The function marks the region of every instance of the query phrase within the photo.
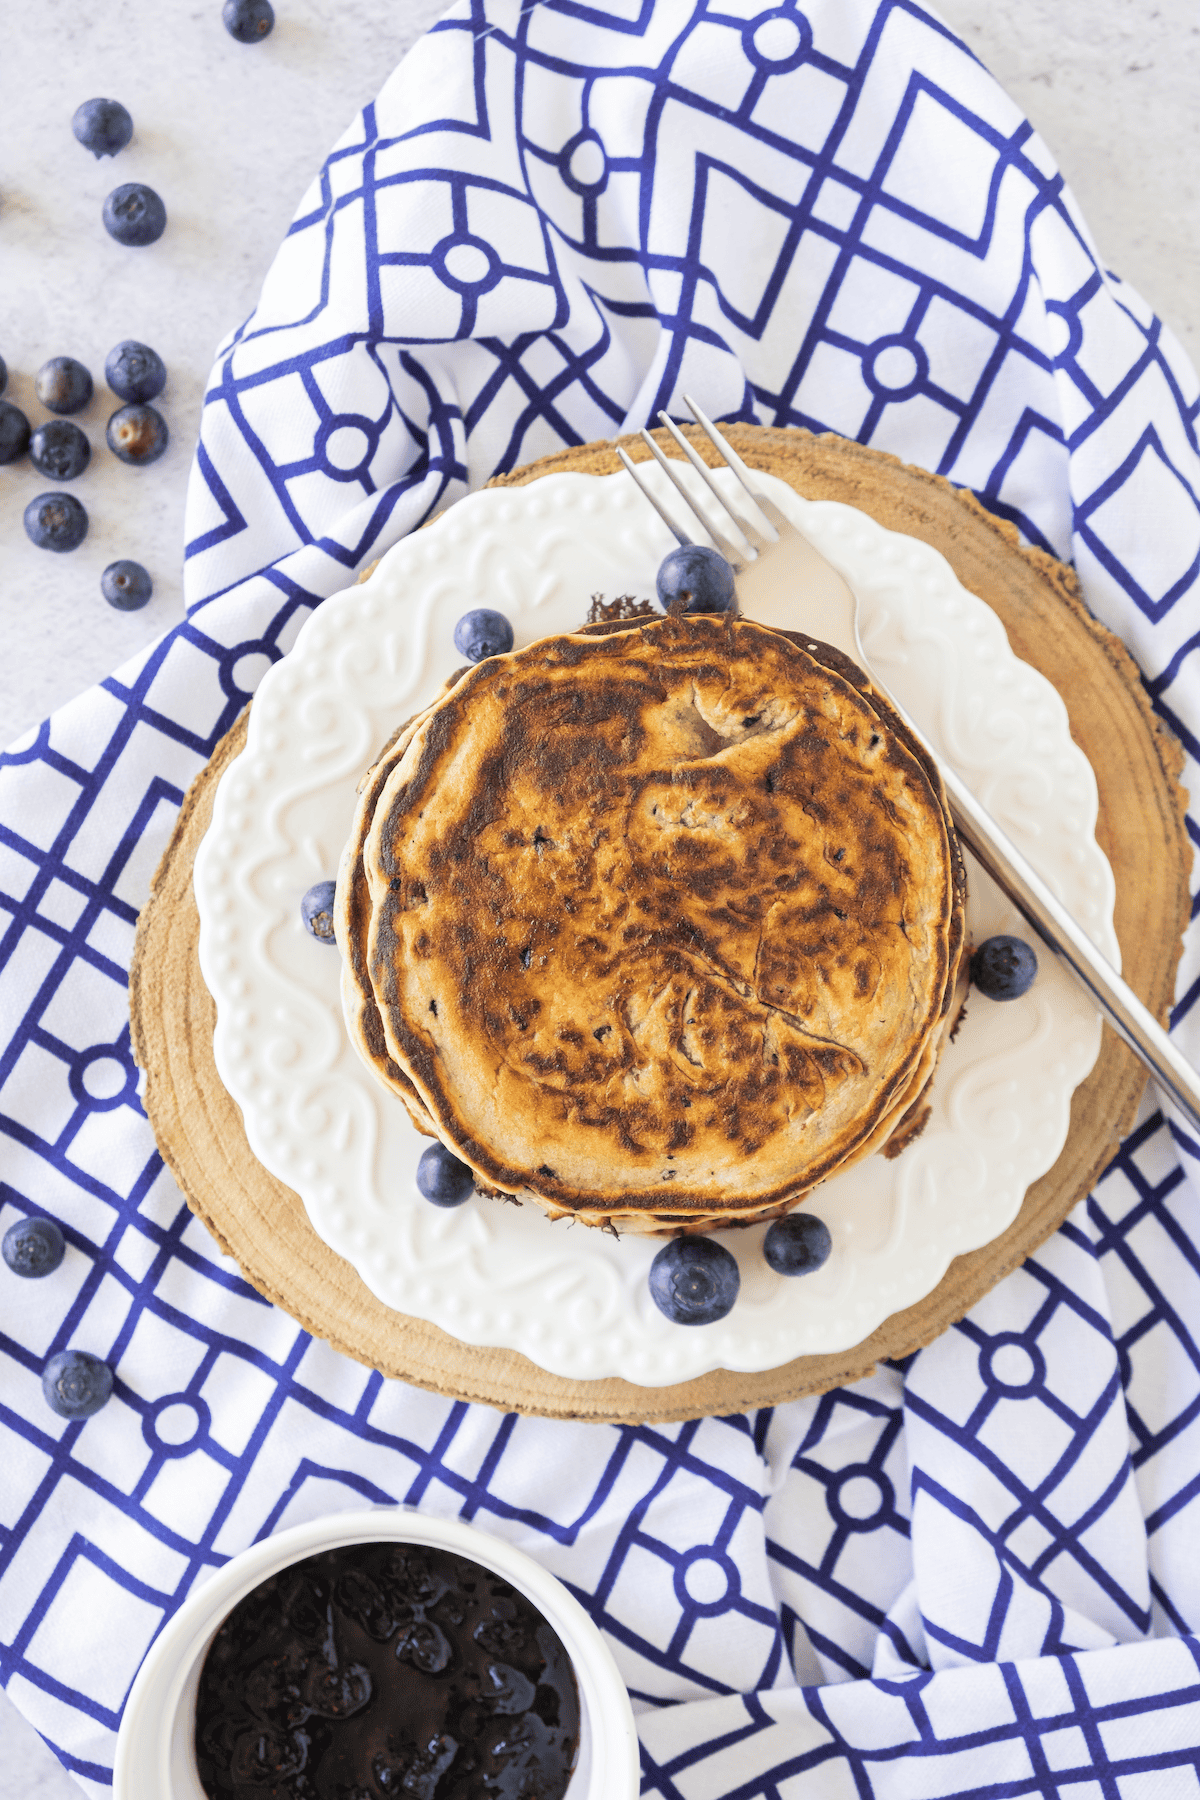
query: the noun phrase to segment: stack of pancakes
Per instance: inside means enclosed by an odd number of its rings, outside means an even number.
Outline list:
[[[335,917],[350,1035],[370,1068],[404,1102],[418,1128],[439,1138],[475,1171],[480,1189],[535,1200],[550,1215],[633,1232],[705,1231],[780,1215],[821,1180],[876,1150],[904,1143],[928,1116],[926,1093],[964,985],[964,869],[935,767],[860,671],[836,650],[740,619],[700,616],[618,624],[551,638],[464,671],[398,733],[366,780],[339,874]]]

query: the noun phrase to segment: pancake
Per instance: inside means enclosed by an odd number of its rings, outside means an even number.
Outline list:
[[[343,1012],[352,1044],[370,1071],[402,1100],[418,1132],[435,1137],[437,1132],[410,1078],[388,1053],[380,1017],[367,972],[367,950],[370,921],[370,899],[362,869],[362,849],[379,796],[389,776],[429,709],[399,727],[359,786],[359,800],[351,832],[340,861],[334,903],[334,933],[341,955],[341,992]],[[446,681],[441,692],[446,693],[466,670],[461,668]]]
[[[551,1214],[631,1230],[705,1229],[772,1216],[914,1115],[938,1057],[961,959],[963,870],[935,772],[855,666],[749,621],[695,617],[551,639],[477,665],[420,717],[367,785],[339,890],[340,941],[355,948],[346,991],[361,1041],[382,1028],[369,1062],[391,1060],[441,1138],[492,1188],[533,1198]]]

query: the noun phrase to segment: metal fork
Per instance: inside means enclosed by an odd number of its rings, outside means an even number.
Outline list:
[[[738,602],[762,623],[803,631],[837,648],[857,663],[926,749],[942,776],[958,835],[1050,949],[1089,994],[1101,1012],[1200,1136],[1200,1078],[1147,1008],[1056,897],[1023,854],[949,766],[930,748],[923,734],[872,669],[859,637],[857,599],[846,581],[755,484],[753,474],[690,396],[683,397],[699,426],[742,487],[768,529],[730,504],[705,461],[664,412],[658,416],[721,507],[720,524],[698,505],[679,476],[677,461],[666,456],[645,429],[640,434],[691,512],[734,569]],[[693,542],[664,508],[631,459],[617,446],[619,459],[681,545]],[[751,550],[748,556],[720,528],[731,524]]]

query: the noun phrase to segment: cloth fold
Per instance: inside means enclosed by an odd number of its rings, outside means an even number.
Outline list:
[[[328,157],[274,262],[257,309],[218,351],[188,495],[185,622],[0,758],[0,1231],[31,1213],[58,1218],[69,1246],[61,1270],[38,1284],[0,1275],[0,1671],[10,1694],[89,1791],[104,1793],[127,1687],[157,1628],[205,1573],[266,1532],[367,1498],[463,1516],[528,1548],[567,1582],[606,1632],[639,1709],[647,1792],[685,1800],[794,1795],[1185,1794],[1200,1771],[1199,1578],[1193,1544],[1200,1469],[1198,1146],[1149,1102],[1113,1165],[1060,1232],[957,1327],[911,1360],[843,1391],[758,1414],[666,1428],[581,1426],[503,1416],[393,1384],[335,1354],[255,1296],[181,1202],[140,1109],[124,995],[134,921],[188,783],[312,609],[394,541],[494,473],[560,447],[649,422],[693,390],[711,415],[840,432],[941,472],[1079,571],[1092,610],[1131,647],[1193,773],[1200,713],[1194,596],[1200,567],[1196,379],[1177,344],[1134,292],[1104,270],[1047,150],[1015,107],[933,12],[908,0],[607,0],[461,0],[406,59]],[[39,1395],[44,1358],[69,1344],[106,1357],[117,1371],[113,1400],[90,1422],[59,1421]],[[1196,1061],[1200,937],[1188,932],[1174,1032]]]

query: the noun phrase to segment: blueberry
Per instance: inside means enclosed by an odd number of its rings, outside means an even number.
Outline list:
[[[730,564],[715,550],[703,545],[681,546],[667,555],[659,569],[655,582],[658,599],[664,610],[686,613],[710,613],[736,610],[734,574]]]
[[[247,44],[256,43],[270,33],[274,26],[275,18],[270,0],[225,0],[222,13],[223,22],[226,30],[239,43]]]
[[[736,1301],[740,1284],[739,1266],[731,1253],[708,1237],[687,1236],[672,1240],[656,1254],[650,1267],[649,1282],[651,1296],[660,1310],[671,1322],[683,1325],[703,1325],[717,1321],[728,1314]]]
[[[50,359],[42,365],[35,380],[35,391],[40,402],[49,410],[60,415],[73,414],[83,409],[91,400],[93,392],[93,381],[89,370],[77,360],[68,356],[59,356]]]
[[[12,1225],[5,1234],[0,1247],[4,1262],[13,1273],[24,1278],[38,1278],[48,1275],[58,1268],[63,1259],[65,1247],[62,1231],[54,1221],[43,1218],[27,1218]]]
[[[826,1224],[814,1215],[803,1212],[795,1212],[773,1222],[768,1229],[763,1246],[765,1260],[776,1273],[787,1276],[801,1276],[819,1269],[828,1260],[832,1246],[831,1234]]]
[[[490,608],[476,608],[462,616],[454,627],[454,642],[456,649],[472,663],[477,663],[491,656],[505,653],[513,648],[514,640],[513,628],[505,615]]]
[[[424,1151],[418,1162],[416,1180],[419,1191],[428,1201],[441,1208],[454,1208],[464,1203],[474,1191],[474,1180],[472,1170],[438,1141]]]
[[[0,464],[7,464],[19,458],[29,446],[30,430],[27,418],[19,408],[6,401],[0,401]]]
[[[73,551],[83,541],[88,529],[88,515],[81,503],[68,493],[45,493],[30,501],[24,511],[24,525],[27,535],[36,547],[59,552]]]
[[[89,440],[80,428],[69,420],[55,419],[38,426],[32,433],[29,446],[31,460],[38,471],[53,480],[62,481],[74,479],[86,469],[91,453]]]
[[[81,103],[73,116],[72,129],[77,141],[97,157],[113,156],[129,143],[133,130],[133,122],[130,114],[122,104],[112,99],[94,98]]]
[[[151,244],[161,237],[168,221],[162,198],[151,188],[141,183],[125,183],[113,190],[105,200],[102,215],[105,228],[116,241],[126,246],[141,247]]]
[[[105,361],[105,379],[111,390],[123,401],[144,403],[153,400],[162,390],[166,381],[166,369],[161,357],[150,347],[135,340],[124,340],[111,349]]]
[[[301,916],[305,927],[313,937],[324,943],[335,944],[333,913],[336,883],[332,880],[322,880],[308,889],[301,900]]]
[[[68,1419],[80,1419],[90,1417],[101,1409],[112,1395],[113,1371],[103,1360],[85,1351],[68,1350],[51,1355],[42,1372],[42,1390],[47,1403],[56,1414]]]
[[[0,393],[2,393],[7,384],[7,376],[8,374],[6,362],[2,356],[0,356]]]
[[[1036,977],[1038,966],[1036,954],[1027,942],[1010,935],[997,935],[986,940],[973,952],[970,965],[970,980],[980,992],[993,1000],[1004,1001],[1015,999],[1027,992]]]
[[[101,577],[101,590],[106,601],[117,610],[126,611],[140,610],[149,600],[152,593],[152,579],[145,567],[133,560],[121,559],[107,566]]]
[[[156,461],[166,450],[169,438],[166,422],[154,407],[144,404],[129,404],[117,410],[108,421],[106,436],[109,447],[121,461],[136,466],[146,466]]]

